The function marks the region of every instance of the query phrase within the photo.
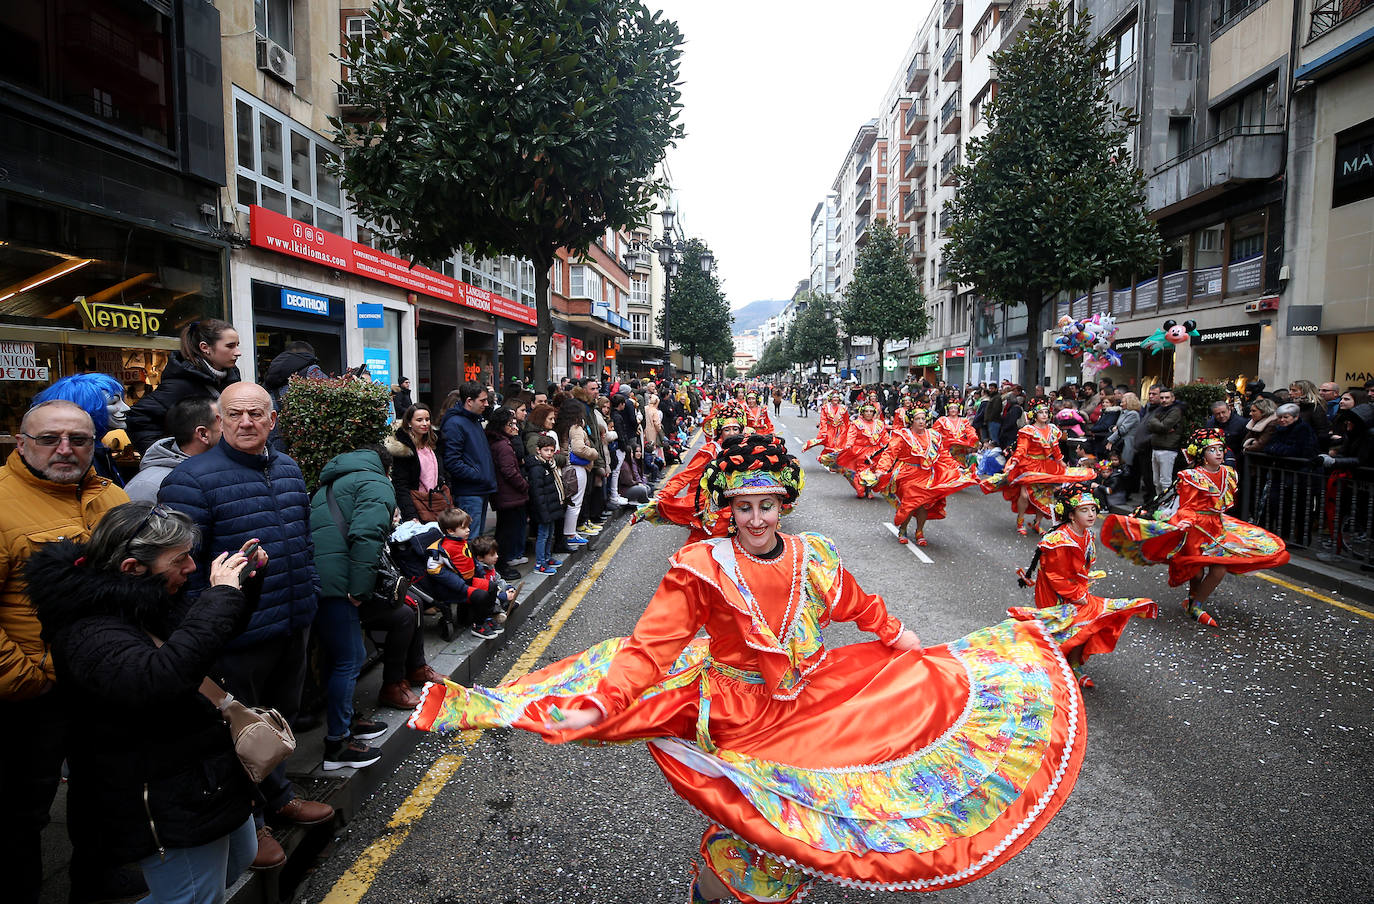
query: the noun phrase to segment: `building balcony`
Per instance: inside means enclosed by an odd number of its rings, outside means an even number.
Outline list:
[[[963,0],[944,0],[942,13],[943,27],[946,29],[957,29],[962,26],[963,6]]]
[[[1028,24],[1027,13],[1033,10],[1042,9],[1048,5],[1048,0],[1014,0],[1004,12],[1001,21],[1001,41],[1004,46],[1018,35]]]
[[[1319,0],[1313,6],[1311,14],[1311,25],[1308,40],[1314,40],[1346,20],[1374,5],[1374,0]]]
[[[1238,185],[1272,179],[1281,174],[1284,167],[1284,127],[1279,125],[1244,126],[1221,133],[1156,168],[1147,183],[1147,204],[1154,217],[1166,215],[1217,196]]]
[[[924,147],[909,149],[903,157],[903,178],[912,178],[924,172],[928,167],[928,157]]]
[[[906,89],[912,91],[917,91],[927,82],[930,73],[929,56],[924,52],[919,52],[914,55],[907,69],[906,76]]]
[[[869,237],[871,221],[869,217],[863,216],[856,221],[855,228],[855,246],[860,247],[866,243]]]
[[[923,236],[918,235],[907,238],[904,244],[904,249],[909,259],[914,263],[924,262],[927,256],[925,240]]]
[[[943,134],[957,134],[961,131],[962,108],[962,99],[960,90],[956,92],[948,99],[941,110],[940,121],[940,129]]]
[[[871,179],[872,173],[872,166],[871,155],[866,152],[857,160],[855,168],[856,182],[861,183],[866,183]]]
[[[942,60],[942,80],[946,82],[958,81],[962,73],[961,38],[957,35],[944,52]]]
[[[927,208],[926,194],[921,191],[910,191],[904,195],[902,207],[903,219],[909,221],[926,212]]]
[[[904,127],[907,135],[913,136],[923,132],[929,120],[929,114],[927,101],[924,97],[913,99],[904,116]]]
[[[957,178],[954,172],[961,162],[960,154],[957,147],[945,155],[940,164],[939,171],[940,184],[946,186],[957,185]]]
[[[856,190],[855,201],[855,209],[857,214],[866,214],[871,210],[872,194],[870,190],[870,183],[865,182]]]

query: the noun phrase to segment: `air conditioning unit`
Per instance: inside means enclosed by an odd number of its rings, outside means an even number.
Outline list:
[[[280,45],[260,35],[257,38],[257,68],[294,87],[296,82],[296,61],[293,55]]]

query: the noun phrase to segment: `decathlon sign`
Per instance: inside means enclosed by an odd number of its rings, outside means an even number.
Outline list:
[[[289,289],[281,288],[281,309],[290,311],[326,317],[330,316],[330,301],[329,297]]]

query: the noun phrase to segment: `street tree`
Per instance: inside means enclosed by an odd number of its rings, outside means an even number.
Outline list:
[[[731,333],[732,317],[727,300],[714,272],[702,272],[700,257],[709,250],[705,242],[694,238],[682,243],[681,260],[677,275],[670,278],[664,309],[659,312],[657,326],[660,334],[664,334],[664,324],[667,319],[669,341],[685,352],[692,361],[707,351],[717,360],[706,363],[723,363],[721,356],[729,344],[731,356],[733,352]]]
[[[340,179],[360,218],[371,224],[387,247],[415,262],[439,262],[464,246],[480,256],[519,255],[533,261],[538,322],[535,386],[546,383],[552,330],[549,280],[557,249],[583,252],[610,228],[628,228],[646,222],[662,185],[654,175],[669,146],[681,135],[679,73],[682,37],[675,23],[634,0],[374,0],[368,13],[378,26],[374,36],[350,39],[344,48],[345,90],[369,121],[332,120],[343,152]]]
[[[853,279],[845,291],[840,313],[847,333],[852,336],[869,336],[877,341],[880,368],[884,367],[886,343],[896,339],[919,339],[928,332],[928,319],[919,277],[914,270],[897,234],[883,219],[878,219],[869,228],[869,239],[859,253]]]
[[[1145,178],[1126,147],[1137,118],[1131,110],[1114,103],[1107,92],[1108,35],[1095,41],[1090,38],[1090,16],[1082,12],[1069,24],[1064,0],[1052,0],[1042,9],[1028,11],[1029,26],[1010,46],[991,55],[998,77],[998,91],[985,110],[990,131],[970,140],[967,163],[956,170],[959,194],[945,209],[945,262],[953,279],[1004,305],[1025,303],[1029,320],[1027,357],[1032,383],[1041,377],[1041,311],[1059,291],[1090,289],[1107,279],[1124,280],[1156,268],[1161,253],[1158,229],[1145,213]]]
[[[839,357],[841,353],[841,344],[834,319],[835,305],[833,297],[823,292],[809,291],[802,296],[805,304],[789,328],[789,357],[792,362],[803,366],[814,365],[818,374],[825,359]]]
[[[779,335],[768,341],[765,346],[757,362],[750,370],[748,375],[752,378],[762,377],[781,373],[787,369],[789,365],[785,353],[785,339],[784,335]]]

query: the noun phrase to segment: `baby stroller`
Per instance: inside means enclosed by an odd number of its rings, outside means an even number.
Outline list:
[[[415,603],[422,614],[438,612],[438,633],[442,640],[450,640],[456,633],[454,606],[438,601],[418,584],[427,577],[428,546],[443,534],[435,523],[420,523],[411,521],[402,523],[392,534],[382,554],[391,558],[400,573],[406,576],[411,583],[406,595]]]

